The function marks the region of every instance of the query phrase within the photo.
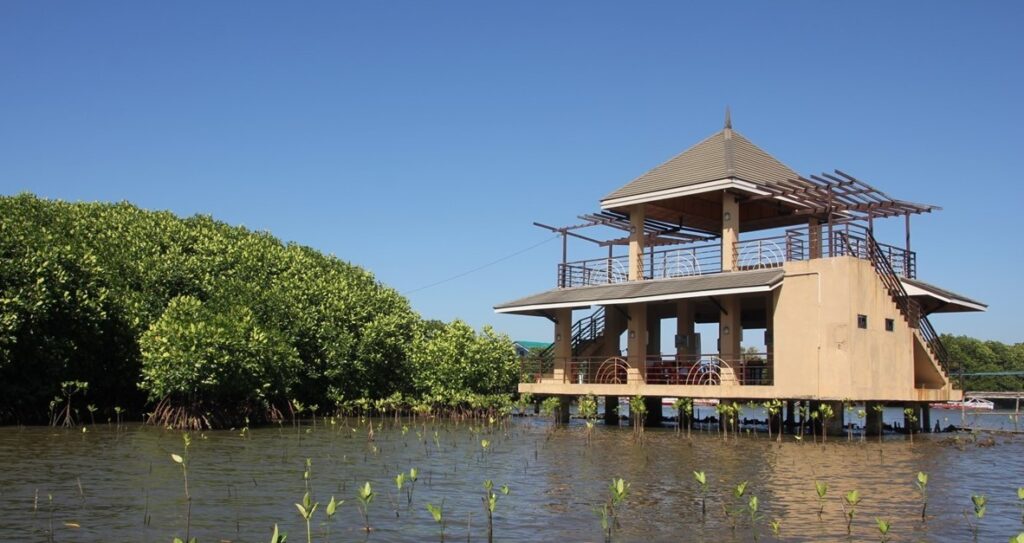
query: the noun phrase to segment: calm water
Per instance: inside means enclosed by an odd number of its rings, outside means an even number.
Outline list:
[[[325,541],[324,504],[332,494],[344,500],[331,529],[330,541],[437,541],[439,531],[423,504],[444,502],[449,541],[486,541],[482,483],[486,479],[511,486],[511,494],[500,498],[495,517],[496,541],[602,541],[600,522],[592,507],[603,500],[611,477],[622,477],[632,484],[616,541],[751,541],[754,536],[745,518],[733,532],[721,509],[733,485],[747,479],[749,493],[759,496],[764,519],[756,524],[761,541],[772,541],[766,519],[781,518],[783,541],[878,541],[874,516],[892,520],[894,541],[971,541],[963,516],[973,493],[986,493],[991,503],[980,527],[979,541],[1004,541],[1024,529],[1015,488],[1024,485],[1024,438],[998,435],[993,446],[948,445],[951,434],[918,436],[912,449],[903,436],[849,443],[843,438],[830,438],[827,445],[795,442],[789,435],[780,446],[762,434],[726,441],[712,433],[696,433],[689,440],[670,429],[648,429],[643,447],[633,442],[631,429],[596,427],[589,447],[579,423],[553,430],[543,419],[523,418],[490,432],[451,423],[424,428],[410,424],[404,435],[400,424],[377,432],[373,443],[368,443],[365,426],[352,431],[355,420],[298,432],[288,426],[255,429],[246,438],[232,430],[195,435],[191,450],[192,534],[201,541],[267,541],[275,522],[295,541],[304,541],[305,528],[293,505],[306,491],[302,475],[305,458],[313,458],[312,491],[321,504],[314,526],[314,541]],[[85,433],[45,428],[0,427],[0,532],[11,541],[47,541],[51,515],[47,495],[53,495],[52,515],[56,541],[167,541],[184,534],[185,508],[180,470],[169,455],[182,450],[181,434],[133,424],[120,430],[100,425]],[[356,487],[369,480],[379,497],[369,506],[373,532],[365,536],[355,504]],[[421,472],[410,510],[398,495],[392,477],[414,466]],[[863,497],[849,540],[838,496],[849,489],[859,489]],[[921,525],[919,499],[912,482],[919,469],[930,473],[929,522]],[[711,482],[707,519],[701,523],[698,497],[691,471],[705,469]],[[814,479],[827,481],[830,487],[824,518],[818,521]],[[481,438],[491,440],[490,452],[481,452]]]

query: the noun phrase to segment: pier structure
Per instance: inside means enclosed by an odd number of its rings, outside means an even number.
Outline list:
[[[895,198],[864,181],[839,169],[817,175],[800,175],[734,130],[728,114],[723,129],[602,198],[599,211],[583,214],[570,226],[536,225],[562,235],[562,258],[556,268],[554,288],[496,305],[495,312],[545,318],[553,324],[553,345],[543,354],[524,358],[519,391],[540,396],[574,397],[587,394],[608,398],[642,396],[650,400],[648,423],[658,423],[661,397],[679,397],[741,402],[779,399],[790,408],[785,418],[792,420],[793,401],[831,404],[838,430],[843,426],[844,403],[924,405],[962,399],[956,360],[951,360],[928,316],[935,313],[984,311],[987,305],[919,279],[917,254],[911,247],[911,218],[940,208]],[[876,240],[875,225],[885,219],[902,221],[903,239],[893,244]],[[590,250],[591,259],[569,260],[569,240]]]

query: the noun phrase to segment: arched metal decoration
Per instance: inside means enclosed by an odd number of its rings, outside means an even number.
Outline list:
[[[687,376],[684,384],[691,385],[718,385],[722,384],[722,378],[723,374],[733,375],[732,369],[730,365],[719,357],[704,357],[692,366]]]
[[[625,359],[618,357],[610,357],[600,364],[597,371],[594,382],[598,384],[625,384],[627,381],[627,370],[629,366]]]

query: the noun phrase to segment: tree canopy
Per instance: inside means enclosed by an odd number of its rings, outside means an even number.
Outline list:
[[[488,329],[479,335],[460,322],[448,324],[422,321],[406,299],[359,267],[298,244],[283,243],[269,234],[232,226],[201,215],[182,219],[169,212],[148,212],[128,203],[68,203],[23,195],[0,198],[0,421],[45,421],[51,400],[59,394],[62,381],[89,382],[88,401],[108,410],[115,405],[139,410],[162,401],[197,404],[248,416],[292,400],[328,406],[356,398],[384,398],[396,393],[439,394],[437,371],[452,377],[465,370],[450,386],[468,393],[513,392],[515,381],[507,376],[515,354],[509,339]]]

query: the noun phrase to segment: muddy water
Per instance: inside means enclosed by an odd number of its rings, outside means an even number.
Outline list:
[[[305,541],[305,528],[294,506],[305,492],[304,459],[312,458],[311,492],[321,504],[312,525],[314,541],[328,540],[323,504],[333,495],[345,500],[330,527],[329,541],[437,541],[439,531],[424,504],[444,502],[448,541],[486,541],[486,519],[481,499],[485,479],[510,486],[511,494],[499,497],[494,526],[495,541],[602,541],[600,521],[592,508],[605,498],[609,479],[620,476],[632,484],[615,541],[752,541],[773,541],[767,520],[780,519],[782,541],[878,541],[875,516],[890,520],[895,541],[970,541],[972,537],[962,513],[971,507],[970,494],[983,493],[989,497],[988,512],[980,524],[979,541],[1004,541],[1024,529],[1015,488],[1024,485],[1024,439],[997,435],[992,446],[944,444],[952,435],[918,436],[912,448],[902,435],[863,442],[832,438],[824,445],[786,439],[779,445],[761,434],[726,440],[714,433],[695,433],[689,440],[670,429],[647,430],[644,445],[635,444],[630,428],[596,427],[589,447],[580,423],[553,430],[543,419],[519,418],[506,428],[489,431],[454,424],[388,426],[368,442],[365,427],[352,420],[297,430],[288,426],[255,429],[243,436],[237,430],[196,434],[190,451],[191,533],[201,541],[268,541],[274,522],[289,534],[289,541]],[[118,429],[101,425],[84,432],[37,428],[0,427],[0,531],[8,541],[48,541],[51,522],[55,541],[167,541],[185,535],[186,513],[181,471],[169,456],[182,450],[181,434],[135,425]],[[749,480],[748,493],[759,496],[761,517],[752,525],[747,515],[733,523],[723,514],[732,486]],[[378,496],[368,507],[372,532],[366,536],[356,506],[356,487],[369,480]],[[395,487],[393,476],[414,466],[420,471],[411,509]],[[848,538],[839,495],[857,488],[863,497]],[[912,481],[919,469],[930,473],[928,522],[920,522],[920,500]],[[702,520],[693,470],[706,470],[711,484],[707,516]],[[819,521],[815,479],[829,482],[824,514]],[[482,451],[480,439],[490,440],[489,452]]]

